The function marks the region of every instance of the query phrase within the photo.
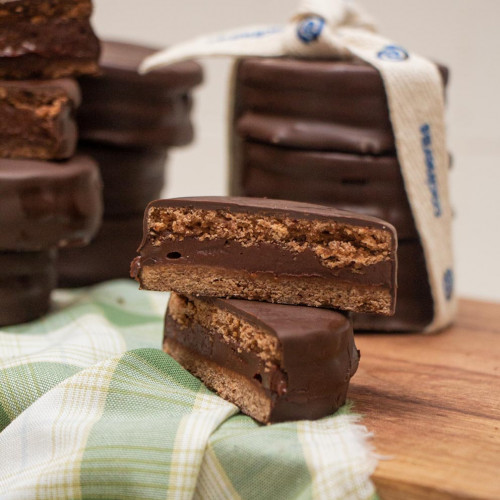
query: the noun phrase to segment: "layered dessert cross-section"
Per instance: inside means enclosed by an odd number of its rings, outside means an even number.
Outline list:
[[[159,200],[151,203],[146,210],[144,222],[144,237],[139,250],[140,256],[132,263],[132,274],[144,289],[176,292],[189,295],[247,299],[267,302],[332,308],[389,315],[394,312],[395,302],[396,253],[397,241],[395,229],[382,220],[318,205],[266,199],[218,197]]]
[[[90,18],[92,11],[92,0],[2,0],[0,4],[0,79],[59,78],[65,76],[73,76],[96,73],[98,69],[97,63],[100,51],[99,42],[90,24]]]
[[[60,79],[41,81],[32,80],[24,81],[0,81],[0,156],[5,158],[58,159],[66,159],[74,154],[77,141],[77,129],[75,117],[75,111],[80,103],[80,93],[78,85],[74,79]]]
[[[332,414],[345,402],[350,379],[357,369],[360,356],[355,346],[351,321],[343,314],[332,310],[272,304],[251,301],[185,297],[174,293],[170,299],[165,320],[164,349],[184,367],[224,398],[240,407],[242,411],[262,423],[319,418]]]

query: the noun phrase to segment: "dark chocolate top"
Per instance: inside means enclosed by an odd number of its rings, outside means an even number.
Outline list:
[[[152,48],[131,44],[116,42],[104,42],[100,68],[102,72],[96,77],[87,77],[80,79],[83,97],[83,102],[78,114],[78,122],[81,138],[92,141],[126,147],[162,147],[186,145],[193,139],[193,128],[190,117],[192,105],[191,89],[202,81],[201,67],[193,61],[172,65],[167,68],[142,75],[138,73],[139,64],[147,56],[155,52]]]
[[[364,154],[386,154],[395,152],[395,144],[383,81],[378,71],[367,64],[327,60],[313,60],[278,58],[247,58],[240,61],[237,68],[234,124],[236,133],[242,137],[287,147],[332,151],[354,152]],[[447,68],[439,67],[445,83],[448,77]]]
[[[187,89],[199,85],[202,81],[202,70],[199,64],[192,61],[188,61],[179,63],[142,75],[138,73],[139,66],[145,58],[155,53],[157,49],[147,46],[123,42],[113,41],[103,41],[101,46],[102,50],[100,62],[100,67],[104,73],[112,72],[129,73],[128,77],[142,81],[151,83],[155,82],[161,84],[167,88],[180,88]]]
[[[251,57],[240,60],[239,78],[245,83],[264,88],[276,87],[283,90],[290,89],[298,89],[306,91],[344,93],[348,96],[354,93],[365,94],[376,93],[383,91],[382,80],[378,71],[370,65],[360,62],[349,62],[337,60],[320,60],[281,58],[268,58]],[[441,65],[437,65],[446,86],[449,76],[448,69]]]
[[[79,155],[65,162],[53,162],[45,161],[4,159],[0,160],[0,250],[24,250],[28,251],[43,250],[58,246],[68,246],[85,244],[93,237],[99,226],[102,213],[102,188],[100,174],[96,163],[89,157]]]
[[[279,339],[283,346],[295,339],[300,342],[307,342],[306,337],[310,340],[314,337],[325,337],[325,343],[331,343],[333,331],[336,335],[343,336],[349,334],[350,322],[346,315],[336,311],[328,309],[287,305],[244,300],[209,298],[197,298],[213,304],[217,307],[225,309],[245,318],[249,322],[262,328]]]
[[[90,17],[92,10],[92,0],[0,0],[0,23],[11,24],[15,21],[36,21],[40,24],[52,19],[73,19],[77,18],[86,19]]]

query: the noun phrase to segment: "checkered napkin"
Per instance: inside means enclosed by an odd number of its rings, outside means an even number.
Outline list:
[[[235,406],[217,397],[160,349],[166,294],[138,292],[134,283],[118,281],[79,291],[57,292],[55,311],[45,319],[29,324],[0,330],[0,499],[166,499],[368,499],[376,496],[370,478],[377,461],[366,441],[367,432],[345,407],[333,417],[314,422],[300,422],[262,426],[238,412]]]

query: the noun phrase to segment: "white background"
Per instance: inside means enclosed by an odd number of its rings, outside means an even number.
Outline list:
[[[500,97],[500,0],[358,0],[375,18],[382,34],[421,54],[448,65],[451,70],[451,83],[448,96],[448,116],[449,144],[455,158],[451,181],[452,198],[456,212],[454,228],[458,290],[461,296],[500,300]],[[258,23],[282,23],[288,18],[297,4],[296,0],[142,0],[95,0],[94,26],[99,36],[127,41],[134,41],[161,47],[182,41],[206,33]],[[196,104],[194,114],[197,136],[193,145],[174,151],[170,156],[166,196],[225,194],[227,161],[226,121],[229,60],[204,60],[205,84],[195,92]]]

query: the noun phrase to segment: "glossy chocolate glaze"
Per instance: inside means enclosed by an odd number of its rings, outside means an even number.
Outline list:
[[[136,253],[142,234],[142,215],[128,215],[122,217],[114,216],[110,218],[104,218],[98,234],[89,245],[83,248],[67,248],[60,251],[57,265],[59,278],[58,286],[63,288],[85,286],[113,279],[130,279],[130,263]]]
[[[202,82],[201,66],[193,62],[178,63],[161,70],[142,75],[138,73],[138,66],[144,58],[156,51],[152,48],[119,42],[104,42],[102,58],[100,63],[101,73],[98,77],[85,77],[80,80],[83,96],[83,104],[79,111],[78,121],[82,139],[129,147],[176,146],[189,143],[193,137],[193,128],[190,118],[190,114],[192,106],[191,89]]]
[[[0,245],[0,250],[32,251],[45,250],[58,246],[62,247],[66,246],[86,244],[96,233],[100,223],[102,212],[102,186],[98,167],[90,157],[77,156],[65,162],[48,162],[44,161],[4,159],[0,160]]]
[[[333,152],[311,151],[282,148],[266,144],[245,141],[242,145],[241,166],[243,177],[237,194],[243,196],[276,198],[331,205],[347,210],[380,218],[387,221],[396,227],[399,238],[419,238],[405,191],[397,157],[391,156],[357,155]]]
[[[48,159],[64,159],[73,155],[76,147],[77,139],[77,130],[75,118],[75,109],[80,103],[81,98],[78,85],[74,79],[60,79],[59,80],[39,81],[34,80],[22,81],[0,81],[0,156],[5,157]]]
[[[239,61],[236,72],[236,88],[234,110],[234,124],[236,132],[242,138],[266,142],[284,147],[369,154],[390,154],[395,152],[394,137],[387,107],[387,99],[380,74],[372,66],[338,61],[321,61],[294,59],[245,58]],[[448,77],[446,68],[439,67],[445,83]]]
[[[50,306],[50,295],[56,284],[56,250],[41,252],[0,252],[0,327],[22,323],[36,319],[46,313]]]
[[[104,187],[103,192],[105,216],[114,216],[137,215],[142,213],[149,202],[159,197],[164,185],[165,170],[168,152],[164,149],[152,148],[132,148],[116,147],[109,145],[86,141],[80,141],[78,148],[80,152],[92,156],[99,165]]]
[[[103,72],[118,76],[119,72],[127,81],[123,83],[134,81],[140,84],[156,85],[157,88],[175,90],[175,91],[188,90],[202,83],[202,70],[200,65],[192,61],[173,64],[161,69],[155,70],[143,75],[138,73],[138,69],[143,60],[157,51],[157,48],[141,45],[123,42],[113,41],[103,41],[100,65]]]
[[[238,269],[253,273],[269,273],[275,275],[304,276],[317,276],[373,286],[387,286],[395,292],[395,280],[396,264],[394,256],[396,249],[396,233],[393,227],[381,220],[323,206],[278,200],[230,197],[197,197],[160,200],[153,201],[146,210],[144,221],[144,237],[139,249],[140,257],[133,267],[134,276],[140,280],[140,267],[159,264],[181,265],[192,264],[211,266],[221,269]],[[338,269],[330,269],[321,264],[317,256],[310,250],[300,252],[293,252],[270,243],[260,243],[246,247],[237,242],[220,239],[200,241],[194,237],[177,238],[173,240],[165,240],[160,246],[154,246],[149,237],[148,214],[151,207],[188,207],[205,210],[222,210],[234,213],[258,214],[264,216],[280,216],[312,221],[332,221],[355,226],[369,227],[390,232],[393,240],[392,257],[385,261],[366,267],[355,273],[350,267]]]
[[[239,350],[236,341],[233,346],[224,341],[219,334],[208,331],[198,324],[192,329],[181,329],[167,311],[165,323],[165,339],[171,338],[203,357],[246,377],[258,388],[263,387],[272,402],[270,422],[320,418],[334,412],[345,402],[349,381],[356,371],[359,363],[359,355],[356,349],[350,319],[335,311],[305,307],[269,304],[247,301],[200,298],[199,299],[240,318],[278,338],[282,354],[281,366],[275,366],[266,370],[263,361],[254,353]]]

